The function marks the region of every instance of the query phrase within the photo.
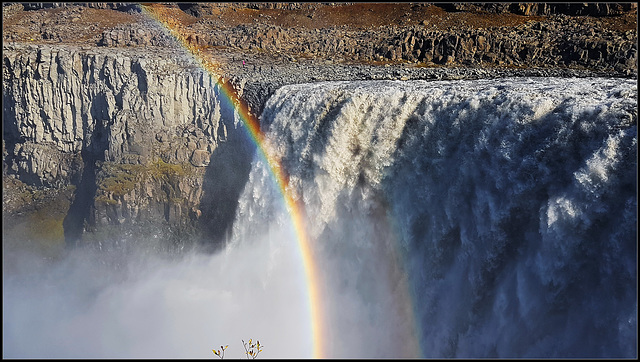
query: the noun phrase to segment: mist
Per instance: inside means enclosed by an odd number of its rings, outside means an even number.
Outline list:
[[[239,200],[232,232],[227,247],[214,255],[196,250],[175,254],[152,247],[158,241],[140,240],[118,241],[118,247],[100,250],[90,247],[71,249],[56,261],[38,254],[10,250],[4,257],[12,267],[3,274],[4,286],[3,356],[7,358],[217,358],[211,350],[227,346],[224,358],[246,358],[242,341],[259,340],[264,347],[258,358],[313,358],[313,341],[308,287],[319,288],[321,297],[317,302],[326,332],[319,338],[325,357],[417,357],[419,352],[407,283],[384,213],[369,214],[367,205],[353,205],[337,209],[343,224],[319,236],[315,251],[318,272],[321,276],[319,283],[311,286],[306,278],[297,237],[280,193],[263,160],[257,159],[252,162],[252,171]]]
[[[259,340],[264,347],[258,358],[310,358],[311,342],[307,292],[302,270],[290,231],[285,229],[272,231],[267,239],[243,243],[215,255],[192,252],[179,256],[170,256],[139,250],[126,254],[115,250],[106,253],[87,248],[70,251],[63,259],[53,263],[41,260],[35,255],[12,253],[3,257],[20,266],[20,270],[3,274],[3,357],[8,358],[217,358],[211,350],[226,344],[225,358],[245,358],[242,341]]]

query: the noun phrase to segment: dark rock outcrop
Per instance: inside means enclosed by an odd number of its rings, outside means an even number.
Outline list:
[[[196,40],[199,46],[229,47],[245,51],[256,51],[279,52],[291,55],[349,61],[403,61],[429,63],[440,65],[462,64],[467,65],[534,67],[570,67],[604,71],[633,72],[637,67],[637,31],[630,31],[621,35],[595,28],[585,28],[573,22],[559,21],[551,27],[534,21],[515,27],[454,31],[429,30],[422,27],[387,29],[364,31],[350,31],[339,29],[321,29],[309,31],[287,29],[275,26],[252,26],[242,25],[223,31],[219,29],[198,33]]]

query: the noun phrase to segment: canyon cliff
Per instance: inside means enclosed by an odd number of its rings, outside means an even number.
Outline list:
[[[267,100],[281,85],[329,80],[396,79],[468,79],[507,76],[600,76],[637,78],[636,4],[604,4],[594,7],[514,4],[508,7],[465,4],[436,5],[426,4],[318,4],[304,3],[166,4],[168,17],[190,43],[219,60],[219,75],[206,72],[168,31],[143,12],[141,5],[122,3],[33,4],[5,3],[3,7],[3,209],[4,233],[17,243],[32,242],[35,248],[55,250],[84,243],[108,248],[103,240],[163,239],[158,248],[182,248],[196,243],[216,248],[223,244],[232,222],[238,196],[246,182],[255,147],[248,139],[242,121],[223,85],[231,86],[256,118]],[[395,24],[382,23],[384,13]]]

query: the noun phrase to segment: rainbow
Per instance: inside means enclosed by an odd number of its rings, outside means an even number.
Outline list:
[[[257,119],[250,111],[246,103],[238,96],[237,92],[229,82],[224,82],[218,72],[216,63],[206,58],[205,53],[187,37],[181,33],[179,23],[170,17],[169,11],[162,4],[142,4],[143,13],[160,23],[186,49],[209,75],[216,78],[222,92],[228,99],[238,113],[249,136],[257,147],[257,153],[266,163],[273,176],[284,199],[288,211],[291,217],[303,261],[310,305],[311,333],[313,340],[313,358],[322,358],[322,345],[323,327],[320,312],[320,287],[318,272],[308,236],[306,232],[305,219],[305,214],[303,206],[294,193],[288,186],[289,178],[281,166],[280,161],[271,154],[267,148],[264,135]]]

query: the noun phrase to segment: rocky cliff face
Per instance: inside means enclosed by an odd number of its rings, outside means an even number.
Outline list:
[[[4,174],[34,187],[60,190],[72,184],[76,189],[65,225],[66,238],[80,239],[83,230],[94,230],[107,225],[133,224],[143,221],[165,222],[169,227],[178,228],[192,227],[201,215],[200,205],[212,152],[226,142],[235,143],[233,132],[237,132],[238,120],[221,91],[218,79],[195,67],[191,60],[169,52],[151,54],[122,50],[105,50],[73,47],[23,46],[5,46],[3,74],[3,126]]]
[[[486,4],[479,3],[419,4],[379,4],[237,3],[168,3],[165,7],[190,41],[200,47],[230,48],[253,55],[263,53],[279,56],[354,62],[409,62],[427,65],[502,67],[564,67],[631,74],[637,69],[637,5],[629,3],[588,3],[584,4],[524,3]],[[6,6],[8,13],[29,13],[20,21],[20,16],[6,16],[9,31],[2,35],[5,40],[31,39],[58,42],[79,42],[111,47],[146,46],[168,46],[167,40],[148,17],[143,16],[140,5],[117,3],[96,3],[89,7],[82,3],[68,4],[24,4],[22,12],[17,4]]]
[[[451,79],[511,76],[610,76],[637,77],[637,30],[628,28],[629,13],[638,9],[613,4],[594,7],[513,4],[506,7],[477,4],[438,5],[343,4],[277,3],[182,4],[166,5],[174,23],[190,42],[217,60],[226,79],[211,78],[152,18],[141,13],[141,6],[124,3],[67,4],[61,3],[3,4],[3,214],[4,232],[19,239],[47,239],[56,246],[97,241],[101,246],[105,236],[120,240],[125,235],[154,239],[159,235],[171,235],[170,246],[184,245],[191,236],[215,245],[223,241],[231,225],[238,196],[248,176],[253,149],[220,83],[231,83],[256,116],[269,96],[281,85],[328,80],[389,79]],[[595,22],[588,16],[575,19],[576,11],[612,18]]]
[[[193,4],[181,6],[184,11],[198,17],[196,22],[186,27],[192,34],[192,40],[202,46],[229,47],[258,52],[279,52],[297,57],[328,58],[338,61],[366,62],[377,61],[410,62],[443,65],[539,67],[567,67],[628,73],[637,68],[637,30],[633,27],[610,27],[610,23],[594,21],[595,17],[612,17],[637,11],[635,4],[530,4],[526,3],[494,4],[452,3],[448,4],[416,4],[397,15],[395,9],[378,7],[366,8],[351,4],[340,4],[332,14],[321,6],[296,9],[307,16],[308,25],[271,22],[259,20],[271,16],[266,10],[251,22],[231,27],[227,25],[222,26],[213,14],[221,11],[214,5]],[[374,27],[341,25],[322,26],[328,17],[340,18],[346,16],[355,24],[359,18],[373,18],[376,12],[388,12],[388,17],[399,17],[398,23]]]
[[[637,33],[630,31],[621,36],[595,28],[585,28],[569,22],[552,24],[553,29],[539,23],[526,23],[513,28],[479,29],[460,31],[442,31],[417,27],[397,29],[389,28],[372,31],[351,31],[340,29],[326,29],[310,31],[294,31],[275,26],[239,26],[225,32],[199,32],[195,38],[200,45],[235,47],[246,50],[280,51],[284,53],[301,56],[318,57],[322,54],[331,54],[335,60],[366,61],[408,61],[443,65],[453,64],[498,66],[537,66],[541,67],[562,66],[625,72],[637,68]]]

